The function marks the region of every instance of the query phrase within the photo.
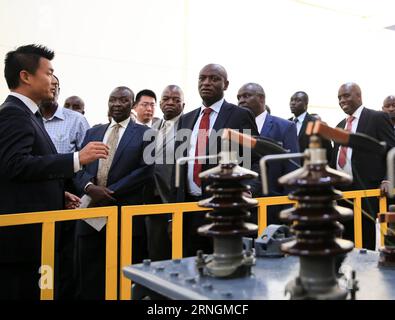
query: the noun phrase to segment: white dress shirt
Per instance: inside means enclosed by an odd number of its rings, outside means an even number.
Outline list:
[[[103,143],[106,144],[110,135],[110,134],[116,125],[119,124],[120,126],[118,133],[119,137],[118,136],[117,148],[118,146],[120,141],[130,121],[134,121],[129,117],[128,118],[118,123],[113,119],[112,119],[110,124],[107,129],[103,138]],[[102,164],[103,159],[99,159],[98,168],[103,165]],[[94,183],[91,182],[88,182],[85,186],[84,189],[86,192],[86,188],[90,185]]]
[[[336,169],[344,172],[352,176],[353,177],[352,169],[352,165],[351,161],[352,157],[352,151],[353,149],[349,147],[347,149],[345,167],[341,168],[338,163],[340,152],[340,148],[342,147],[339,147],[339,148],[336,161]],[[352,122],[351,133],[355,133],[357,129],[361,113],[364,108],[365,107],[361,106],[351,115],[355,118]],[[347,125],[347,120],[344,128],[345,129]]]
[[[298,137],[302,126],[302,125],[307,113],[307,111],[303,113],[297,117],[294,117],[293,121],[294,121],[296,125],[297,133]],[[296,123],[295,120],[295,119],[299,119],[298,120]]]
[[[256,124],[258,129],[259,135],[261,132],[266,119],[268,113],[266,109],[265,110],[265,111],[258,115],[255,119]]]
[[[106,131],[103,139],[103,143],[106,144],[109,136],[115,126],[118,124],[122,127],[119,128],[119,137],[117,147],[128,125],[131,120],[131,119],[129,116],[128,118],[118,123],[113,119],[112,119],[110,124]]]
[[[136,118],[136,121],[134,121],[138,124],[147,126],[151,128],[152,126],[152,122],[154,121],[150,120],[149,122],[145,123],[144,123],[140,121]]]
[[[198,118],[194,126],[193,130],[191,134],[190,145],[188,151],[188,157],[195,156],[195,152],[196,146],[199,127],[203,114],[203,112],[206,108],[203,104],[200,109],[200,113]],[[188,161],[188,177],[187,181],[188,193],[194,196],[201,196],[202,192],[201,188],[195,184],[193,180],[193,176],[194,160]],[[209,136],[220,111],[222,105],[225,99],[223,98],[209,107],[213,110],[210,114],[209,121],[210,119],[209,126]]]
[[[34,114],[38,111],[38,107],[36,103],[34,101],[27,97],[23,95],[16,92],[10,92],[9,95],[13,96],[19,99],[28,107],[30,111]],[[82,167],[79,160],[79,152],[74,152],[73,155],[73,165],[74,171],[75,173],[82,169],[80,168]]]

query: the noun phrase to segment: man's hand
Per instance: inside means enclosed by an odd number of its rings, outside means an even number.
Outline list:
[[[81,203],[81,199],[75,195],[66,191],[65,192],[65,209],[74,209],[78,208]]]
[[[79,160],[81,165],[89,164],[90,163],[98,159],[106,159],[108,155],[109,151],[109,150],[108,146],[101,142],[89,142],[84,148],[79,151]]]
[[[86,192],[92,199],[91,203],[88,207],[97,207],[110,205],[116,202],[116,199],[112,197],[113,191],[103,186],[99,186],[92,184],[91,184],[86,187]]]
[[[389,194],[389,191],[391,187],[389,181],[387,180],[383,180],[380,185],[380,195],[383,196],[387,196],[388,198]]]

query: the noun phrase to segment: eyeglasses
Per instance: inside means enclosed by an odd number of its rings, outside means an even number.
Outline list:
[[[156,103],[152,102],[153,103],[145,102],[141,102],[143,103],[139,103],[139,105],[145,108],[152,107],[150,108],[154,108],[156,105]]]

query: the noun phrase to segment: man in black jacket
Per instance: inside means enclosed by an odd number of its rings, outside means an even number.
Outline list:
[[[211,155],[217,155],[221,150],[221,139],[217,134],[221,129],[228,128],[242,130],[246,130],[252,135],[259,135],[255,122],[253,113],[249,110],[226,102],[224,98],[224,92],[228,87],[229,83],[226,70],[223,66],[216,64],[209,64],[202,68],[199,74],[198,86],[199,92],[202,102],[198,108],[186,114],[181,117],[178,132],[184,132],[189,130],[189,134],[183,144],[188,147],[184,151],[183,156]],[[201,164],[196,161],[186,164],[180,174],[180,187],[177,191],[177,202],[190,201],[200,201],[205,195],[205,186],[199,178],[199,173],[217,165],[215,164]],[[204,218],[204,214],[201,212],[197,214],[188,214],[184,219],[184,234],[189,236],[184,243],[184,256],[190,256],[196,254],[196,249],[201,249],[207,252],[212,250],[210,242],[205,238],[198,236],[196,230],[199,226],[207,222]],[[259,192],[258,187],[254,191]],[[252,160],[252,165],[254,165],[254,160]]]
[[[309,99],[308,94],[302,91],[298,91],[293,94],[290,100],[290,109],[294,116],[288,120],[295,122],[296,125],[300,152],[304,152],[304,151],[309,145],[309,137],[305,133],[308,122],[314,121],[318,120],[307,112],[308,105]],[[323,139],[322,142],[322,146],[326,149],[327,159],[329,164],[331,158],[332,152],[332,145],[330,141]]]
[[[11,93],[0,107],[0,214],[5,214],[64,209],[65,201],[74,201],[75,197],[66,194],[65,198],[64,180],[72,177],[82,166],[100,158],[107,158],[108,148],[102,143],[92,143],[78,152],[65,154],[57,154],[56,149],[42,124],[35,114],[41,101],[53,98],[56,90],[53,84],[53,68],[51,62],[55,53],[45,47],[34,45],[26,45],[6,54],[4,74]],[[39,299],[38,279],[39,275],[41,244],[41,225],[25,225],[21,226],[0,228],[0,299]]]
[[[354,83],[346,83],[340,87],[338,93],[339,105],[348,117],[340,122],[337,127],[348,130],[353,133],[357,132],[366,134],[380,141],[386,142],[388,149],[395,147],[395,137],[393,127],[387,114],[383,112],[370,109],[363,106],[360,86]],[[369,189],[379,188],[386,175],[386,160],[385,156],[371,152],[363,152],[358,150],[340,146],[335,143],[331,163],[331,167],[349,174],[353,177],[353,184],[346,189],[350,190]],[[363,237],[363,247],[370,249],[375,249],[375,225],[374,220],[370,219],[363,215],[362,223]],[[363,206],[368,212],[371,217],[375,219],[378,211],[377,200],[369,197],[369,200],[364,202]],[[346,224],[345,237],[352,237],[351,228],[347,228]]]

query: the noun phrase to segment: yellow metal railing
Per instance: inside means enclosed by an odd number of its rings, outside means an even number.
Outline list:
[[[182,228],[183,214],[195,211],[208,211],[208,209],[199,207],[196,203],[174,203],[168,204],[137,206],[130,206],[122,207],[121,230],[120,285],[120,299],[128,301],[131,297],[131,281],[123,276],[122,269],[123,267],[131,264],[132,250],[132,218],[139,215],[166,214],[172,214],[172,259],[182,258],[182,240],[183,242]],[[354,240],[356,248],[362,248],[362,208],[361,206],[362,198],[369,197],[379,197],[379,212],[387,212],[387,202],[385,197],[381,197],[379,189],[364,190],[350,191],[343,192],[343,198],[354,200]],[[267,207],[270,206],[296,203],[293,201],[289,200],[287,196],[258,198],[258,234],[261,234],[267,225]],[[382,235],[386,227],[382,224]],[[383,243],[383,236],[380,242]]]
[[[117,300],[117,272],[118,268],[117,263],[117,232],[118,227],[117,223],[118,217],[117,207],[102,207],[100,208],[95,208],[71,210],[65,210],[29,213],[0,215],[0,227],[21,225],[42,223],[42,242],[41,265],[50,267],[54,271],[55,239],[55,222],[90,218],[107,217],[106,244],[106,281],[105,286],[106,290],[105,297],[108,300]],[[41,289],[41,300],[53,300],[53,286],[47,289]],[[52,285],[54,282],[54,272],[52,272]]]
[[[55,222],[88,218],[107,217],[106,246],[106,291],[105,298],[109,300],[117,300],[117,259],[118,249],[117,245],[118,237],[118,218],[117,207],[96,208],[15,214],[0,215],[0,227],[7,226],[42,223],[42,265],[50,266],[54,271],[54,258]],[[131,281],[122,275],[122,267],[132,264],[132,217],[140,215],[165,214],[172,214],[172,259],[182,258],[183,247],[182,249],[183,236],[182,231],[184,213],[200,211],[208,211],[208,209],[199,207],[196,203],[174,203],[170,204],[127,206],[121,208],[120,253],[120,280],[119,289],[120,299],[131,299]],[[343,192],[343,198],[354,200],[354,240],[356,248],[362,248],[362,212],[361,208],[362,198],[369,197],[379,197],[379,212],[387,212],[387,199],[380,196],[380,190],[376,189],[364,190]],[[258,198],[258,233],[261,234],[267,225],[267,206],[290,204],[295,203],[286,196]],[[41,289],[41,299],[46,300],[53,299],[53,289]],[[381,224],[382,236],[386,231],[386,224]]]

